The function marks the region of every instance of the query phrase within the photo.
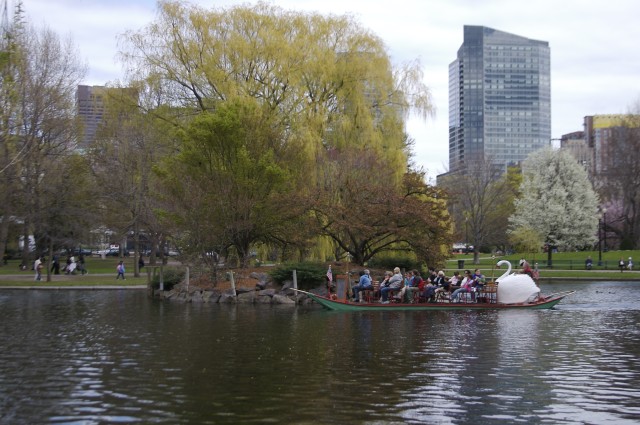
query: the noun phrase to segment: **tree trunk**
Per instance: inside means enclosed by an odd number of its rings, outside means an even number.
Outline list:
[[[53,239],[49,237],[49,241],[48,254],[46,264],[46,282],[51,282],[51,267],[53,255]]]
[[[2,261],[0,265],[1,266],[5,265],[5,261],[8,234],[9,230],[9,219],[5,213],[4,218],[0,223],[0,255],[2,255]]]

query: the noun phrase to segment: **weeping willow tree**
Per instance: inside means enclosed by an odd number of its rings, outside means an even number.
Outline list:
[[[262,242],[302,246],[315,229],[301,222],[312,214],[297,209],[303,205],[309,207],[319,196],[336,204],[348,205],[354,200],[341,197],[339,188],[324,183],[328,168],[339,166],[340,158],[366,151],[391,171],[384,176],[392,188],[400,190],[409,154],[403,119],[412,111],[426,117],[431,111],[430,97],[417,61],[393,68],[382,40],[348,16],[326,16],[285,10],[265,3],[227,8],[205,9],[178,2],[160,1],[157,19],[142,30],[126,34],[123,57],[133,79],[147,81],[162,86],[162,102],[171,106],[161,118],[175,123],[178,128],[190,128],[181,134],[182,147],[189,149],[208,140],[201,127],[205,124],[210,134],[225,134],[227,124],[236,126],[234,155],[245,155],[249,162],[232,160],[234,164],[244,164],[241,169],[231,170],[228,163],[209,162],[210,172],[204,175],[194,166],[193,155],[178,156],[162,171],[172,193],[181,194],[170,207],[176,218],[189,223],[188,215],[195,213],[185,184],[203,188],[197,205],[214,216],[219,229],[210,232],[216,239],[216,246],[233,246],[242,257],[251,243]],[[199,121],[200,130],[190,125],[195,116],[216,114],[229,103],[251,106],[252,111],[236,109],[238,113],[250,115],[259,112],[261,122],[270,127],[268,142],[247,138],[256,131],[246,119]],[[261,214],[268,214],[263,205],[276,203],[280,208],[269,208],[268,213],[279,217],[268,225],[255,223],[258,210],[246,212],[244,221],[220,213],[229,207],[228,185],[250,192],[253,201],[242,208],[261,208]],[[267,156],[278,173],[261,175],[259,179],[285,176],[274,185],[259,184],[259,193],[240,183],[252,165],[258,170]],[[210,183],[223,174],[236,177],[224,185]]]

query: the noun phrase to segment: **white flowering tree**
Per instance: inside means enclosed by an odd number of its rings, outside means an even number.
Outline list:
[[[553,246],[565,250],[593,244],[596,240],[598,221],[598,197],[590,182],[586,171],[571,154],[565,151],[548,148],[532,153],[523,164],[523,178],[519,197],[515,202],[515,212],[509,219],[509,232],[517,232],[523,228],[530,228],[539,234],[548,247],[548,266],[552,265],[552,256]]]

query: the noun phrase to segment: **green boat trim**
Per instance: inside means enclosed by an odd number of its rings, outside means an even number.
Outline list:
[[[513,309],[551,309],[567,296],[576,291],[569,291],[548,295],[532,303],[505,304],[497,303],[412,303],[391,303],[387,304],[375,303],[354,303],[349,301],[328,299],[330,298],[297,289],[293,290],[305,294],[325,308],[336,311],[426,311],[463,310],[467,311],[472,310],[490,310]]]

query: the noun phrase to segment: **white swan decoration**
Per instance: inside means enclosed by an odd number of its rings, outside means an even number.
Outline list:
[[[508,265],[508,270],[495,281],[498,283],[497,290],[497,301],[504,304],[523,303],[537,298],[540,292],[540,290],[530,276],[526,274],[521,274],[511,273],[512,267],[510,262],[506,260],[501,260],[496,264],[498,267],[505,264]]]
[[[510,274],[512,269],[512,266],[510,262],[506,260],[501,260],[497,262],[496,266],[499,267],[506,264],[508,267],[507,271],[501,276],[497,279],[496,278],[496,282],[498,282]]]

